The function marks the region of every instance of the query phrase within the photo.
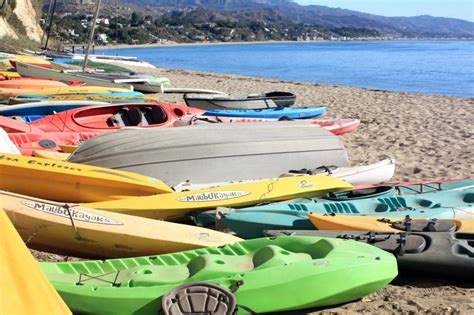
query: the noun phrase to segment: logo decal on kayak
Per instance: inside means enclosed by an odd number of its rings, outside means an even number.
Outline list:
[[[75,220],[91,223],[110,225],[123,225],[123,223],[119,221],[103,216],[92,213],[71,208],[68,210],[67,208],[60,206],[43,203],[26,201],[27,202],[23,202],[24,205],[32,209],[44,212],[50,214],[60,216],[66,218],[71,218]]]
[[[215,192],[206,192],[195,194],[184,196],[177,199],[177,201],[184,202],[199,202],[218,201],[239,198],[250,194],[250,192],[244,191],[217,191]]]
[[[314,186],[314,183],[313,182],[309,182],[305,180],[303,180],[299,182],[300,189],[301,188],[310,188]]]

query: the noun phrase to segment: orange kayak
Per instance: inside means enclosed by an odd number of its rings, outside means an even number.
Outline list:
[[[26,89],[42,89],[68,86],[67,84],[59,81],[47,80],[33,79],[25,78],[20,79],[0,81],[0,88],[5,89],[3,88],[10,89],[18,89],[20,93],[24,93]]]

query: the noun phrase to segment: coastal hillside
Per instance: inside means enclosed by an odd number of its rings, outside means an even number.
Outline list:
[[[313,5],[302,6],[290,0],[125,0],[120,0],[124,3],[142,6],[173,8],[196,8],[200,7],[220,11],[246,11],[259,12],[265,10],[272,9],[275,13],[296,23],[307,23],[329,28],[367,28],[386,36],[401,37],[443,37],[474,38],[474,23],[458,19],[434,17],[425,15],[412,17],[385,17],[344,9]]]
[[[7,36],[16,39],[23,37],[27,37],[31,40],[39,42],[41,40],[42,30],[39,23],[41,0],[0,0],[0,38]]]

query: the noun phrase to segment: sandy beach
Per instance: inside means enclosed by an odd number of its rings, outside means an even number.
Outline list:
[[[298,106],[327,106],[327,118],[359,118],[363,123],[355,133],[341,136],[353,165],[376,162],[388,156],[396,159],[397,167],[394,181],[406,181],[445,178],[465,178],[474,176],[474,99],[454,97],[392,92],[309,83],[291,82],[233,75],[164,69],[151,70],[155,75],[169,77],[173,87],[206,88],[232,93],[266,92],[279,90],[296,93]],[[474,284],[412,275],[402,274],[391,285],[359,301],[323,310],[313,310],[285,313],[286,314],[474,314]],[[181,94],[159,94],[159,101],[171,103],[183,103]],[[53,256],[35,252],[35,256],[40,259],[54,259]],[[137,69],[135,71],[150,72],[150,69]]]

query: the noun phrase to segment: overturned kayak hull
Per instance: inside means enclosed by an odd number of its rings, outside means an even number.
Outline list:
[[[99,136],[84,142],[70,157],[68,161],[125,170],[159,178],[171,186],[187,180],[196,183],[208,183],[224,181],[243,180],[258,178],[274,178],[291,169],[299,169],[314,165],[331,164],[341,166],[348,166],[348,159],[342,143],[338,137],[323,129],[306,122],[272,122],[264,124],[256,123],[188,126],[184,128],[167,128],[140,130],[124,130]]]

